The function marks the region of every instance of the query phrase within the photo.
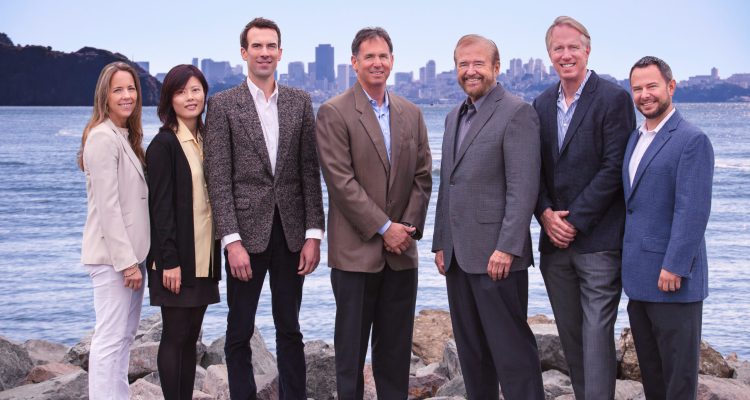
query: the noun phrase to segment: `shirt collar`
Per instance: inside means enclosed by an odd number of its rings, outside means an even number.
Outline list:
[[[647,133],[651,133],[655,134],[659,132],[676,111],[676,108],[673,106],[671,111],[669,113],[653,130],[649,131],[646,126],[646,121],[645,119],[639,128],[640,135],[641,134]]]
[[[265,102],[270,103],[276,101],[278,96],[278,84],[274,82],[274,91],[267,101],[266,100],[264,92],[253,83],[249,77],[247,77],[246,80],[249,90],[253,99],[256,100],[261,99]]]
[[[363,87],[362,91],[363,90],[369,101],[371,105],[374,109],[381,109],[383,108],[388,109],[389,107],[389,97],[388,92],[386,89],[385,94],[385,99],[383,103],[380,107],[378,107],[377,102],[377,101],[372,98]]]
[[[592,71],[593,70],[587,70],[586,76],[576,92],[574,97],[574,101],[578,99],[580,96],[587,82],[591,75]],[[563,95],[562,88],[562,82],[561,82],[558,87],[558,100],[563,99],[564,93]]]
[[[176,135],[179,141],[182,142],[195,141],[197,142],[195,138],[183,121],[179,118],[177,118],[178,124]]]

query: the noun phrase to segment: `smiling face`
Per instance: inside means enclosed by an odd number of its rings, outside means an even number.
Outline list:
[[[590,47],[584,44],[583,35],[579,31],[568,25],[558,25],[552,29],[550,44],[548,50],[551,62],[559,77],[563,81],[574,82],[580,84],[584,79],[586,75],[588,58],[590,51]]]
[[[352,55],[351,60],[353,68],[357,74],[357,79],[362,87],[369,93],[378,91],[384,88],[392,67],[394,58],[386,41],[379,35],[361,42],[357,55]]]
[[[632,71],[630,79],[631,88],[635,105],[638,110],[642,113],[647,120],[649,129],[653,129],[667,115],[671,108],[671,101],[674,91],[676,85],[674,79],[667,83],[656,65],[650,65],[643,68],[636,68]]]
[[[126,127],[127,120],[134,110],[138,96],[133,75],[126,71],[118,71],[114,73],[110,82],[109,91],[107,102],[108,116],[117,127]]]
[[[259,28],[253,27],[247,31],[247,39],[248,47],[241,49],[242,58],[246,61],[248,69],[248,75],[253,82],[264,82],[273,78],[278,62],[281,60],[282,50],[279,46],[279,39],[275,30],[268,28]]]
[[[458,83],[467,94],[473,102],[480,98],[490,91],[496,84],[496,78],[499,73],[500,67],[499,63],[493,62],[493,52],[489,45],[480,41],[476,41],[462,45],[455,50],[455,59]]]
[[[183,88],[175,92],[172,98],[172,106],[177,117],[184,121],[195,121],[201,115],[204,106],[205,94],[201,83],[198,78],[192,76]]]

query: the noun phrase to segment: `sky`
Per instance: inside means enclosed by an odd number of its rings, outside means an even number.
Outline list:
[[[282,58],[278,70],[283,74],[291,61],[314,62],[315,46],[324,42],[335,47],[335,64],[350,63],[350,45],[356,31],[365,26],[381,26],[389,32],[394,46],[394,72],[413,71],[418,78],[418,70],[430,59],[435,60],[438,72],[451,70],[453,66],[452,52],[457,40],[464,34],[477,33],[494,40],[500,49],[502,71],[506,71],[510,58],[540,58],[549,66],[544,40],[545,32],[556,16],[565,15],[574,17],[586,26],[592,38],[589,68],[624,79],[635,61],[645,55],[659,56],[670,64],[676,79],[682,80],[694,75],[707,75],[714,66],[723,79],[735,73],[750,73],[750,2],[743,0],[685,1],[659,0],[606,1],[486,0],[451,2],[414,0],[348,1],[193,1],[132,0],[125,2],[74,0],[0,0],[0,28],[15,44],[51,46],[55,50],[70,52],[89,46],[121,53],[135,61],[149,61],[151,74],[166,72],[174,65],[191,62],[193,56],[244,65],[240,55],[239,34],[246,23],[259,16],[275,20],[281,29]]]

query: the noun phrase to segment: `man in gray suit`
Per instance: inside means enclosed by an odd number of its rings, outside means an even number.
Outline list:
[[[229,309],[225,350],[227,362],[230,394],[233,399],[256,399],[256,391],[249,342],[253,332],[256,308],[266,272],[271,275],[272,309],[276,333],[280,399],[306,399],[306,379],[302,337],[298,321],[304,277],[315,269],[320,257],[319,247],[324,225],[319,165],[316,150],[313,111],[309,95],[303,91],[279,85],[275,82],[274,72],[281,57],[280,30],[274,22],[263,18],[257,18],[246,25],[240,37],[242,59],[247,62],[248,76],[246,82],[209,98],[205,138],[205,158],[208,189],[217,231],[226,249],[227,299]]]
[[[433,246],[437,268],[446,278],[453,329],[466,388],[469,399],[498,399],[498,380],[506,399],[544,399],[540,365],[535,338],[527,323],[528,277],[527,268],[533,264],[529,226],[538,192],[540,161],[539,122],[533,108],[505,90],[496,80],[500,70],[499,52],[494,42],[478,35],[466,35],[458,41],[454,54],[458,83],[469,96],[462,104],[451,111],[446,118]]]

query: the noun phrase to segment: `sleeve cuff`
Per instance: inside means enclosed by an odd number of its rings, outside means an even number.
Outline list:
[[[239,233],[233,233],[222,237],[221,242],[222,248],[225,248],[227,245],[236,241],[240,241],[241,237]]]
[[[315,239],[322,240],[323,238],[323,233],[322,229],[313,228],[311,229],[307,229],[305,232],[305,239]]]
[[[378,233],[382,236],[388,229],[391,225],[392,222],[389,219],[378,231]]]

